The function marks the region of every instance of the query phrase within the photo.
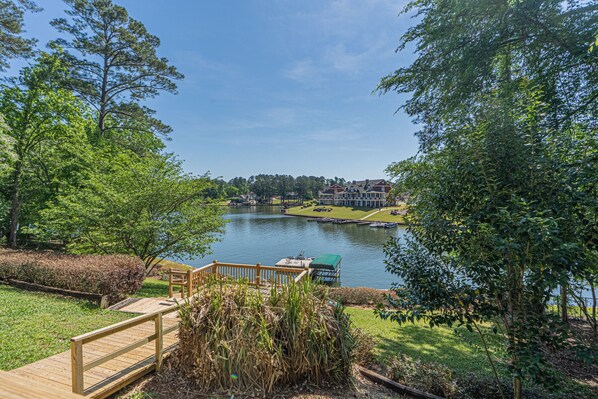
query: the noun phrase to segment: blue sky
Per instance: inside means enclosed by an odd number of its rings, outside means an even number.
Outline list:
[[[412,61],[411,53],[395,53],[399,38],[411,22],[407,15],[398,16],[402,2],[381,0],[298,1],[282,0],[206,1],[184,0],[115,0],[126,7],[131,16],[143,22],[150,32],[161,38],[160,55],[169,59],[186,77],[179,85],[179,95],[164,94],[148,103],[174,129],[167,147],[185,161],[186,171],[200,174],[210,170],[212,177],[248,176],[260,173],[336,176],[352,179],[379,178],[390,163],[415,155],[418,144],[413,134],[417,129],[402,112],[395,113],[403,99],[394,93],[381,96],[372,93],[381,77]],[[58,33],[48,24],[51,19],[63,15],[65,5],[59,0],[37,0],[44,12],[26,17],[27,35],[38,38],[40,49]]]

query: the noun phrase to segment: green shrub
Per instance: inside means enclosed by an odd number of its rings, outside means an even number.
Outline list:
[[[127,256],[87,255],[69,255],[53,252],[0,250],[0,279],[8,280],[12,279],[62,289],[105,295],[109,296],[110,300],[114,301],[139,290],[143,282],[144,276],[144,265],[139,259]]]
[[[341,303],[344,305],[371,306],[375,306],[385,302],[385,295],[388,294],[388,290],[383,290],[365,287],[328,287],[321,285],[316,288],[317,296],[327,296],[331,299]]]
[[[342,307],[324,298],[317,298],[314,294],[314,286],[310,281],[282,287],[277,291],[274,287],[267,296],[243,283],[212,282],[203,287],[197,299],[188,306],[181,309],[181,320],[179,334],[180,343],[173,365],[184,375],[194,388],[204,392],[258,392],[263,395],[270,393],[277,387],[305,383],[313,385],[344,384],[349,380],[356,343],[349,320]]]
[[[446,367],[433,363],[426,363],[414,360],[405,355],[401,354],[390,359],[388,363],[388,374],[390,378],[402,384],[436,395],[450,399],[459,398],[457,383],[451,371]]]

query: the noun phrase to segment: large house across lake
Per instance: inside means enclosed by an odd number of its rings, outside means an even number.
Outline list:
[[[362,181],[353,181],[343,185],[335,184],[327,187],[323,190],[319,192],[319,205],[332,205],[376,208],[395,205],[395,201],[389,194],[392,187],[390,183],[383,179],[371,180],[367,179]]]

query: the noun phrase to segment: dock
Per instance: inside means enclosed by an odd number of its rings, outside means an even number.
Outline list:
[[[86,398],[105,398],[159,367],[164,359],[168,357],[178,342],[175,331],[178,330],[177,305],[173,305],[167,298],[145,298],[143,306],[150,308],[160,308],[162,303],[171,303],[168,307],[71,339],[71,347],[75,348],[10,371],[10,375],[30,383],[32,387],[38,385],[48,389],[44,398],[57,397],[71,397],[67,395],[75,391]],[[50,396],[50,392],[61,392],[63,396]],[[138,313],[142,308],[136,308],[134,313]]]

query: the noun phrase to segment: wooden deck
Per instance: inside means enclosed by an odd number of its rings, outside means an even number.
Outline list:
[[[83,395],[90,398],[104,398],[128,385],[148,373],[156,369],[156,348],[155,339],[149,339],[147,343],[124,353],[118,354],[122,349],[155,335],[155,324],[152,320],[130,327],[88,342],[84,342],[82,367],[106,356],[117,353],[116,357],[92,368],[84,372]],[[64,393],[65,399],[72,391],[73,376],[72,361],[72,351],[67,351],[8,372],[12,374]],[[136,301],[123,311],[134,311],[134,313],[151,313],[166,307],[171,307],[174,303],[164,298],[146,298],[142,301]],[[168,356],[178,341],[176,330],[163,335],[164,357]],[[174,328],[178,325],[177,312],[165,314],[162,320],[163,329]]]
[[[81,399],[84,397],[59,389],[25,378],[4,371],[0,371],[0,397],[3,399]]]
[[[143,298],[128,300],[112,309],[140,315],[133,318],[71,339],[71,350],[47,358],[11,371],[10,375],[15,377],[14,396],[4,396],[4,385],[0,385],[0,398],[71,398],[73,392],[89,398],[105,398],[130,384],[148,373],[161,368],[163,359],[171,353],[178,343],[178,312],[177,300],[173,298]],[[173,297],[176,287],[180,288],[181,302],[193,300],[198,287],[212,276],[228,276],[236,280],[244,279],[268,296],[271,287],[300,281],[310,275],[311,270],[307,269],[253,265],[220,263],[215,262],[193,271],[171,273],[169,277],[169,296]],[[23,389],[30,382],[31,395],[18,396],[19,389]],[[47,396],[43,395],[36,387],[47,387]],[[0,384],[6,384],[7,378],[0,379]],[[19,379],[26,383],[18,383]]]

